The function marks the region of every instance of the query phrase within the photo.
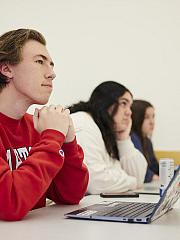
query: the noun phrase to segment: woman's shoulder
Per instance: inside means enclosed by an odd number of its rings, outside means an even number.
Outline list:
[[[73,120],[73,121],[77,122],[81,122],[81,123],[85,122],[89,122],[87,123],[92,122],[93,122],[93,120],[90,114],[86,112],[80,111],[78,112],[72,113],[71,116]]]
[[[140,137],[134,132],[132,132],[131,135],[131,139],[133,142],[140,141]]]
[[[142,152],[143,151],[142,148],[142,144],[140,138],[137,134],[133,132],[132,134],[131,132],[131,139],[135,147],[136,148],[140,150]]]
[[[97,127],[97,126],[92,117],[89,113],[82,111],[78,111],[80,112],[72,113],[71,116],[73,121],[75,125],[76,126],[86,128],[93,128]]]

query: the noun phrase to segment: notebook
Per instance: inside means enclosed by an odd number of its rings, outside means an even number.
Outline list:
[[[119,222],[142,223],[149,223],[160,217],[169,211],[180,197],[180,166],[179,166],[170,182],[165,191],[163,195],[157,203],[149,203],[133,202],[111,201],[104,201],[100,203],[91,205],[65,214],[66,218],[86,219],[93,220],[98,220],[115,221]]]

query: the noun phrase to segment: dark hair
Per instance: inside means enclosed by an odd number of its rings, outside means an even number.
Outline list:
[[[5,63],[7,63],[13,65],[18,64],[22,59],[21,52],[22,54],[22,49],[25,43],[29,40],[34,40],[39,42],[44,45],[46,45],[46,43],[45,39],[42,34],[35,30],[31,29],[16,29],[18,30],[13,30],[6,33],[0,36],[0,64]],[[0,92],[8,83],[7,77],[0,73]]]
[[[150,163],[149,154],[148,155],[147,144],[147,137],[144,136],[142,131],[142,127],[144,120],[147,107],[148,108],[153,106],[150,102],[143,100],[134,100],[132,106],[132,129],[131,131],[138,135],[140,139],[142,145],[143,151],[143,153],[146,158],[148,162],[149,163]]]
[[[106,81],[97,86],[92,93],[90,97],[89,101],[85,102],[80,101],[80,102],[69,107],[71,113],[74,113],[80,111],[84,111],[90,113],[92,117],[98,126],[102,134],[103,139],[106,147],[106,149],[110,156],[119,160],[119,156],[114,129],[114,122],[113,117],[116,113],[118,108],[118,101],[119,97],[123,96],[126,92],[128,92],[132,95],[131,93],[126,87],[119,83],[112,81]],[[113,106],[112,112],[110,115],[108,111],[111,106]]]

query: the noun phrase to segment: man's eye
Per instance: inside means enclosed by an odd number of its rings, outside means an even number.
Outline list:
[[[35,61],[38,62],[36,63],[43,64],[43,60],[39,60],[41,59]]]

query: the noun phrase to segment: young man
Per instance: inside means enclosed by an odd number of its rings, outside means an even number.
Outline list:
[[[46,197],[57,203],[72,204],[77,204],[83,197],[87,187],[88,179],[88,173],[87,169],[83,163],[83,154],[82,150],[76,141],[73,124],[68,109],[64,110],[62,106],[44,106],[40,110],[36,109],[33,117],[26,112],[30,105],[35,104],[39,104],[43,105],[47,103],[53,87],[53,80],[55,76],[53,69],[54,64],[46,48],[46,42],[43,36],[39,32],[29,29],[18,29],[6,33],[0,36],[0,219],[7,220],[21,220],[31,209],[45,206]]]

